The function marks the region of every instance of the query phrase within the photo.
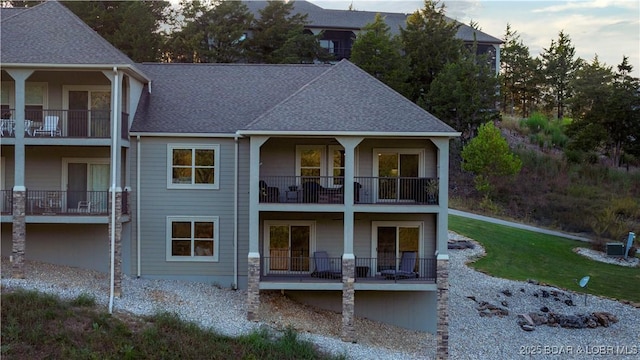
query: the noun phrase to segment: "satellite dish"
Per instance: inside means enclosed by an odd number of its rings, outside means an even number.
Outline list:
[[[590,276],[584,276],[579,282],[579,286],[583,288],[586,287],[586,286],[590,279]]]

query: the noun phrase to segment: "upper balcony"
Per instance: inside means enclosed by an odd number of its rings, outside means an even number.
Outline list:
[[[438,205],[439,182],[437,178],[405,177],[354,177],[354,204],[405,205]],[[270,203],[305,204],[313,203],[328,204],[344,204],[344,177],[320,176],[316,177],[288,176],[267,176],[260,178],[259,203]]]
[[[16,138],[16,121],[24,121],[25,138],[47,138],[52,140],[69,138],[92,139],[111,139],[112,126],[111,119],[111,111],[107,110],[61,110],[53,109],[35,110],[26,108],[24,119],[17,119],[15,109],[4,110],[1,115],[0,126],[0,137]],[[128,139],[128,130],[129,114],[122,112],[121,117],[121,139]]]

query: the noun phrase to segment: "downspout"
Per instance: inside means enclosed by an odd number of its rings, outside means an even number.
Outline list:
[[[119,164],[115,164],[118,149],[117,148],[118,126],[118,90],[119,86],[118,81],[118,72],[117,67],[113,66],[114,78],[114,91],[113,98],[114,98],[112,122],[112,132],[111,136],[112,140],[111,149],[111,212],[110,251],[110,286],[109,305],[108,310],[109,314],[113,313],[114,290],[115,274],[115,241],[116,219],[115,209],[116,193],[116,178],[117,174],[116,169]]]
[[[141,148],[140,137],[141,136],[137,135],[137,148],[136,171],[136,227],[137,249],[137,278],[140,278],[141,274],[141,231],[140,226],[141,222],[140,218],[141,214],[141,208],[140,210],[141,202],[141,191],[140,187],[141,181],[140,170]]]
[[[234,242],[234,282],[232,287],[234,290],[238,288],[238,210],[239,203],[238,201],[239,187],[238,183],[239,177],[238,173],[239,169],[239,151],[238,134],[234,138],[235,143],[234,176]]]

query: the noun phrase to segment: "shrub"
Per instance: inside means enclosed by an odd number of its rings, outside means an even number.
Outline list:
[[[545,115],[541,114],[542,113],[535,112],[527,119],[523,119],[523,123],[531,132],[535,133],[544,132],[548,127],[548,121]]]

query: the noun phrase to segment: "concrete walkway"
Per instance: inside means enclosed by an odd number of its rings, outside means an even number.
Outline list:
[[[591,239],[558,231],[551,230],[545,229],[523,224],[489,217],[466,212],[461,211],[453,209],[448,209],[448,214],[473,219],[492,223],[526,230],[570,239],[575,240],[587,242],[591,242]]]

